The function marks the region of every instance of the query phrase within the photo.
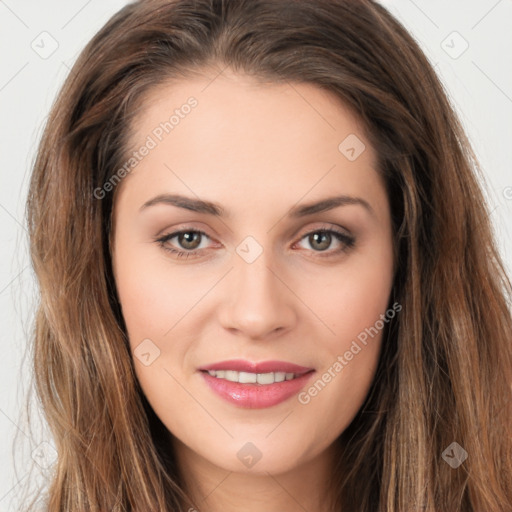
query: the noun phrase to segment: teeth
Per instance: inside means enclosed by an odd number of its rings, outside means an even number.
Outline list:
[[[213,377],[224,379],[233,382],[244,383],[256,383],[262,385],[268,385],[277,382],[282,382],[286,380],[291,380],[296,377],[294,373],[277,372],[261,373],[241,372],[230,370],[208,370],[208,374]]]
[[[227,370],[226,369],[224,379],[234,382],[238,382],[239,375],[239,371]]]
[[[275,382],[275,377],[274,373],[266,373],[262,374],[257,374],[257,382],[264,385],[271,384]]]
[[[274,378],[275,382],[281,382],[285,380],[286,373],[284,372],[276,372]]]
[[[253,373],[243,372],[239,372],[238,378],[238,382],[243,383],[256,383],[258,375]]]

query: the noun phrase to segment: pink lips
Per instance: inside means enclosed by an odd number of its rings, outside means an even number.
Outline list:
[[[206,383],[216,394],[231,403],[243,408],[264,408],[279,404],[299,392],[311,378],[314,373],[314,369],[282,361],[268,361],[257,363],[241,360],[231,360],[216,363],[199,368]],[[232,370],[241,372],[258,373],[283,372],[288,373],[294,373],[296,377],[292,379],[265,385],[254,383],[249,384],[234,382],[208,375],[208,370]]]

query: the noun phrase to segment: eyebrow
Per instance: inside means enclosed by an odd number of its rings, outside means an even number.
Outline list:
[[[229,215],[221,205],[217,203],[176,194],[161,194],[147,201],[140,207],[140,211],[155,205],[164,204],[182,208],[191,211],[221,217],[228,217]],[[367,201],[361,198],[345,195],[339,195],[326,198],[319,201],[309,203],[295,206],[291,208],[287,215],[292,218],[300,218],[326,211],[342,206],[349,205],[362,205],[370,214],[375,215],[373,208]]]

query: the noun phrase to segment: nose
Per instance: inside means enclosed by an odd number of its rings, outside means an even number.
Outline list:
[[[272,263],[271,258],[267,256],[267,250],[263,252],[253,263],[247,263],[235,253],[234,258],[234,267],[227,279],[229,283],[226,298],[222,302],[219,309],[219,320],[224,328],[246,338],[262,340],[267,339],[275,334],[282,334],[293,327],[297,320],[295,307],[297,300],[290,286]]]

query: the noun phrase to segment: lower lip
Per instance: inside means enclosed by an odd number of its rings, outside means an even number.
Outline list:
[[[244,384],[230,381],[209,375],[209,373],[201,371],[201,373],[206,382],[215,393],[229,402],[240,407],[256,409],[270,407],[283,402],[299,392],[305,385],[315,372],[311,371],[291,380],[266,385],[254,384]]]

